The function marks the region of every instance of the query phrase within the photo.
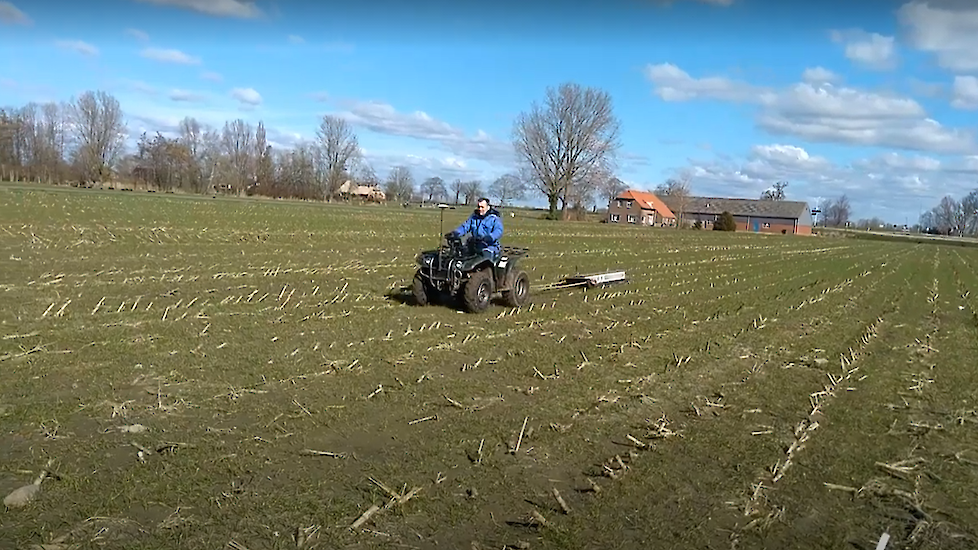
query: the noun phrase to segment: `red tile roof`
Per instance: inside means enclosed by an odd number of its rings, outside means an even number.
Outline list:
[[[674,214],[664,202],[652,193],[635,190],[630,189],[618,195],[617,199],[631,200],[635,200],[642,209],[653,210],[665,218],[677,218]]]

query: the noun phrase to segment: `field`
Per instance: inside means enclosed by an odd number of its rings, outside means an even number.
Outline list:
[[[978,249],[933,244],[665,230],[506,217],[506,243],[532,249],[525,265],[535,285],[576,273],[625,269],[631,281],[611,288],[540,293],[520,310],[497,305],[484,314],[464,314],[445,306],[413,307],[397,291],[411,280],[416,252],[438,242],[438,211],[0,186],[0,494],[5,495],[49,472],[30,504],[0,512],[0,548],[82,549],[491,548],[873,548],[886,532],[890,548],[974,548],[978,541]],[[445,226],[460,222],[467,210],[448,211]]]

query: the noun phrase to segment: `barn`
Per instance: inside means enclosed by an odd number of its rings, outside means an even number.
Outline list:
[[[787,201],[707,197],[688,197],[683,199],[675,197],[664,196],[661,200],[687,223],[692,224],[699,220],[705,229],[712,229],[713,224],[724,211],[730,212],[737,224],[737,231],[767,233],[811,235],[812,231],[811,214],[808,204],[802,201]]]

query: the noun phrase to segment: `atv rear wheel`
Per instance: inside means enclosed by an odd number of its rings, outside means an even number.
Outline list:
[[[506,304],[511,307],[519,307],[525,304],[529,296],[529,278],[525,271],[520,271],[514,274],[512,283],[509,290],[504,293],[504,300]]]
[[[483,311],[487,309],[489,305],[492,292],[492,285],[491,276],[488,270],[482,269],[471,274],[463,289],[462,300],[465,307],[468,311],[474,313]]]
[[[412,296],[417,306],[427,306],[432,300],[432,289],[419,272],[415,274],[412,286]]]

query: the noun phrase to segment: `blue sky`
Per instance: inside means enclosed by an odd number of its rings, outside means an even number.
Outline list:
[[[622,127],[618,176],[635,188],[648,189],[677,174],[688,173],[695,195],[755,197],[776,181],[788,181],[788,197],[813,203],[847,193],[857,218],[879,216],[895,223],[912,222],[947,193],[959,197],[978,187],[978,143],[975,136],[978,93],[978,9],[960,0],[884,0],[806,3],[763,0],[613,0],[574,3],[501,1],[490,6],[446,1],[376,1],[338,6],[326,2],[215,0],[103,0],[88,2],[0,0],[0,105],[67,100],[88,89],[109,91],[122,103],[132,133],[172,130],[185,115],[219,128],[227,120],[264,121],[274,144],[283,148],[313,137],[321,115],[336,114],[353,122],[367,158],[382,178],[393,165],[408,165],[418,181],[426,177],[493,179],[512,167],[510,140],[513,118],[544,97],[547,87],[571,81],[609,91]]]

